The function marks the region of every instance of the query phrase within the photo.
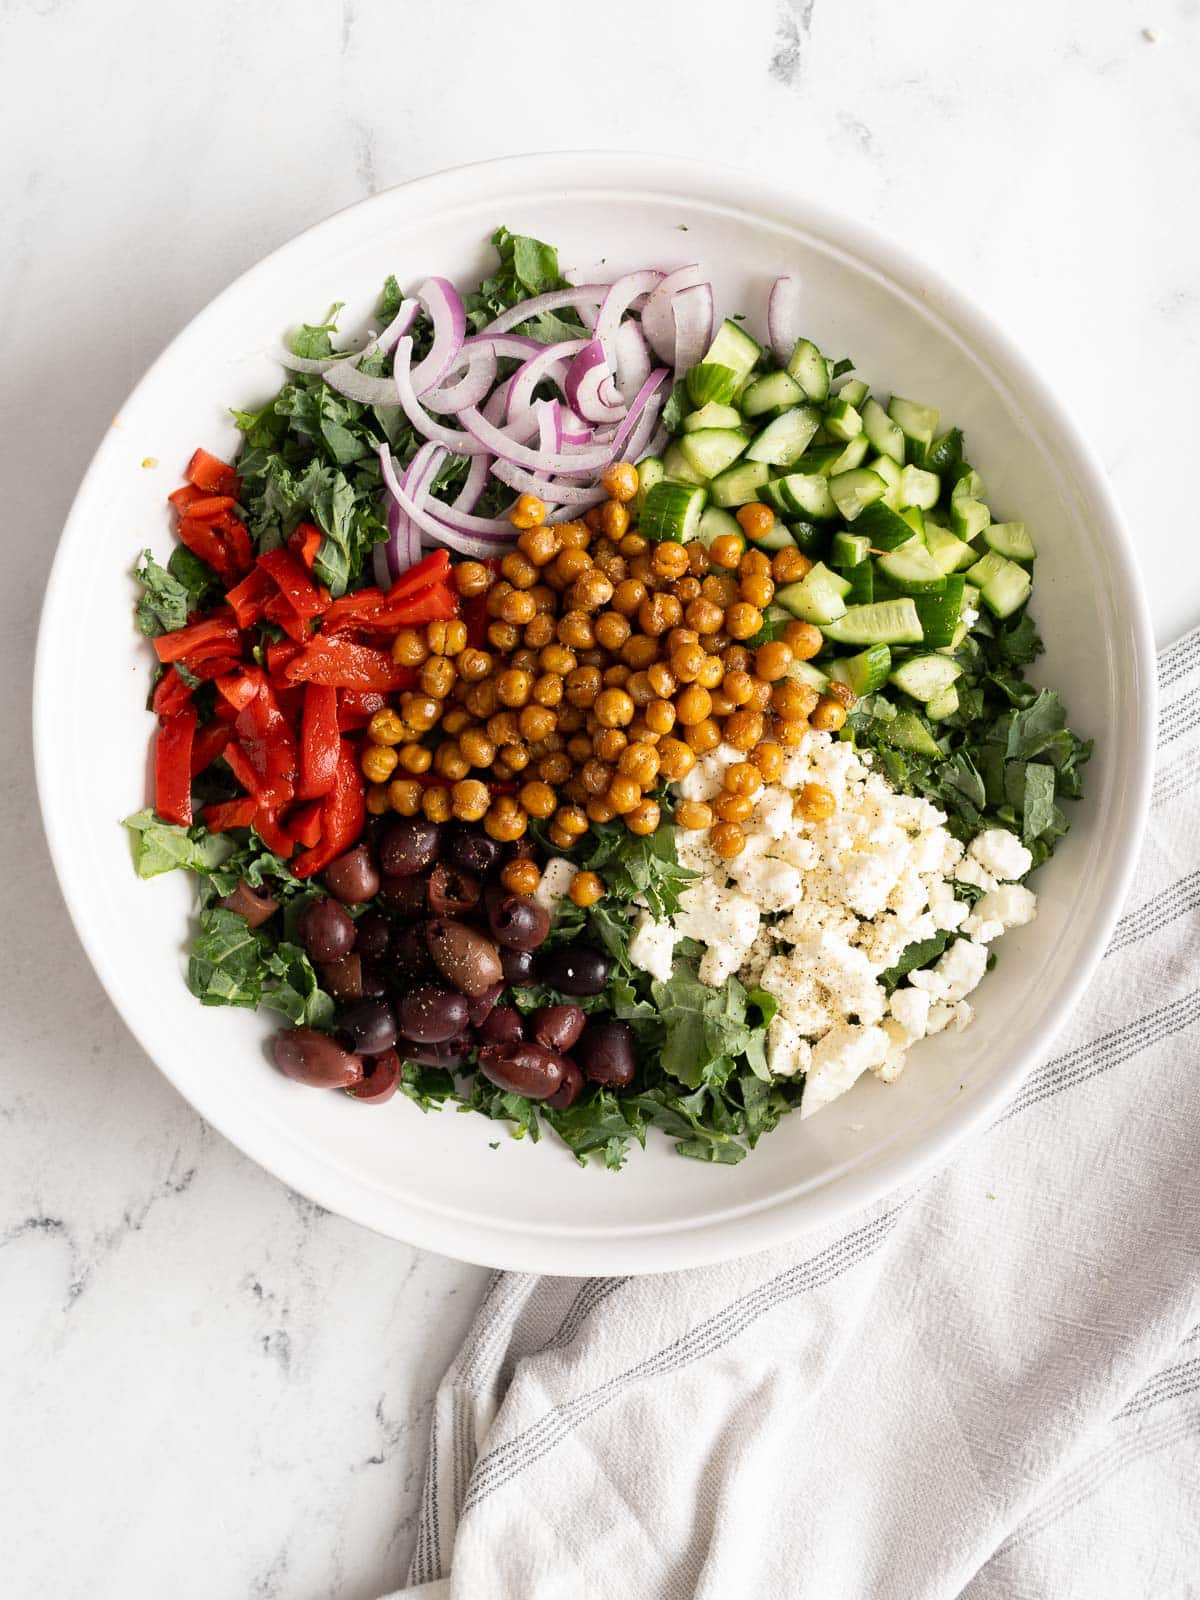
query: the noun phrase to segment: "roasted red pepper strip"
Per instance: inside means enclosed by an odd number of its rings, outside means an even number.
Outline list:
[[[347,628],[370,626],[369,619],[372,613],[381,610],[385,603],[385,597],[382,591],[376,587],[368,587],[332,601],[323,614],[321,626],[324,634],[329,635]]]
[[[235,512],[237,503],[233,497],[224,495],[210,496],[200,495],[196,498],[188,501],[186,508],[186,515],[190,519],[212,522],[225,513]]]
[[[323,803],[318,797],[292,810],[287,819],[287,832],[298,844],[306,848],[312,848],[317,845],[321,837],[323,823]]]
[[[288,546],[300,559],[308,570],[312,570],[323,539],[323,534],[319,528],[310,523],[300,523],[289,537]]]
[[[389,601],[397,600],[408,594],[414,593],[433,582],[447,578],[450,571],[449,553],[444,549],[438,549],[420,560],[397,579],[388,592]]]
[[[389,602],[379,625],[390,628],[427,623],[436,620],[449,620],[459,615],[459,603],[457,597],[446,584],[434,584],[419,593],[398,602]]]
[[[281,547],[265,553],[258,560],[259,567],[270,575],[297,615],[305,620],[319,615],[329,603],[328,594],[314,585],[304,565],[292,551]]]
[[[325,795],[333,788],[339,754],[338,691],[335,687],[309,682],[305,687],[300,739],[300,777],[296,789],[297,798],[307,800]],[[302,843],[310,844],[316,842],[301,838]]]
[[[462,603],[461,615],[466,627],[468,646],[479,650],[487,645],[487,630],[490,619],[487,610],[487,589],[479,594],[466,599]],[[487,558],[481,563],[488,569],[490,580],[493,584],[499,576],[500,564],[498,558]]]
[[[278,592],[269,576],[255,568],[241,582],[227,592],[226,601],[233,610],[239,626],[244,629],[249,628],[262,617],[266,605]]]
[[[416,679],[411,669],[396,664],[386,652],[339,637],[327,639],[322,636],[312,640],[285,668],[285,677],[292,682],[313,682],[344,688],[393,692],[410,686]]]
[[[225,750],[232,736],[232,730],[227,723],[215,719],[196,730],[192,749],[191,764],[191,773],[193,777],[206,770]]]
[[[278,812],[292,799],[297,771],[296,747],[293,732],[276,699],[274,691],[264,677],[257,695],[238,715],[235,726],[238,743],[249,762],[258,781],[258,794],[264,806]]]
[[[155,754],[155,809],[165,821],[186,827],[192,824],[191,781],[191,757],[197,722],[197,714],[194,708],[188,708],[163,722],[158,731]]]
[[[279,823],[275,811],[261,805],[256,813],[253,825],[269,849],[284,860],[290,857],[294,849],[294,841]]]
[[[366,631],[393,632],[406,624],[449,619],[458,614],[458,600],[447,585],[439,581],[398,598],[391,594],[385,595],[376,588],[367,588],[332,602],[322,617],[322,632],[330,634],[352,628]]]
[[[340,748],[334,788],[324,800],[322,810],[322,835],[320,843],[299,856],[291,868],[295,876],[303,878],[322,870],[329,862],[351,848],[361,834],[366,818],[364,784],[353,745],[347,740],[342,740]]]
[[[258,808],[258,803],[251,795],[229,801],[213,804],[204,808],[203,815],[206,827],[212,832],[220,832],[235,828],[248,827],[254,822]]]
[[[171,716],[187,708],[191,701],[192,689],[180,677],[173,664],[164,673],[155,686],[151,703],[153,712],[160,717]]]
[[[239,712],[257,695],[263,680],[261,669],[238,666],[233,672],[215,679],[218,693]]]
[[[197,661],[189,657],[184,658],[182,664],[198,678],[202,681],[210,681],[231,674],[240,664],[231,656],[221,656],[202,659]]]
[[[219,531],[229,553],[231,561],[239,573],[246,573],[251,569],[254,559],[252,546],[247,528],[238,518],[227,512],[223,512],[214,520],[213,525]]]
[[[226,581],[233,581],[238,574],[232,554],[221,536],[212,524],[192,519],[185,515],[180,521],[178,533],[181,542]]]
[[[255,800],[256,806],[260,788],[260,780],[249,758],[239,745],[231,741],[227,745],[223,753],[226,762],[237,780]]]
[[[341,731],[361,729],[375,713],[386,706],[386,698],[382,693],[371,691],[341,690],[338,695],[338,726]]]
[[[190,506],[208,498],[203,491],[189,484],[185,484],[167,497],[170,504],[174,506],[178,513],[182,516]]]
[[[240,479],[234,468],[199,447],[193,454],[184,475],[188,483],[210,495],[226,495],[238,498],[241,486]]]
[[[238,655],[240,647],[239,629],[231,616],[214,614],[154,639],[153,644],[159,660],[165,663],[185,659],[200,660],[219,655]]]
[[[286,633],[289,638],[301,644],[306,643],[312,636],[311,624],[296,614],[286,596],[277,592],[274,597],[264,608],[264,620],[272,622]]]

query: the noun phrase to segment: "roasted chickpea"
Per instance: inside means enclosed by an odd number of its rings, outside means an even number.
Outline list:
[[[487,736],[498,746],[514,742],[520,737],[518,720],[513,710],[498,711],[487,720]]]
[[[762,739],[764,730],[764,720],[760,711],[749,709],[740,709],[732,714],[726,721],[723,731],[725,741],[738,750],[749,752]]]
[[[539,583],[528,591],[535,604],[537,616],[547,615],[554,616],[558,608],[558,596],[555,590],[547,584]]]
[[[627,559],[631,559],[644,554],[648,548],[648,541],[636,531],[625,534],[620,541],[619,548],[621,555]]]
[[[540,526],[522,532],[517,541],[518,549],[536,569],[545,566],[559,553],[560,541],[557,530],[550,526]],[[505,572],[506,577],[511,575]]]
[[[473,766],[484,769],[490,766],[496,755],[496,744],[487,732],[477,726],[463,730],[458,737],[458,747],[464,758]]]
[[[676,712],[673,703],[665,698],[657,698],[650,701],[644,709],[645,720],[649,730],[658,735],[665,735],[670,733],[676,722]]]
[[[747,549],[741,558],[738,565],[738,573],[741,580],[751,576],[770,576],[770,558],[765,552],[755,549]]]
[[[562,550],[555,560],[552,568],[548,569],[564,588],[573,585],[582,574],[590,569],[592,564],[590,555],[583,547],[567,547]]]
[[[567,700],[575,707],[585,709],[593,706],[601,687],[601,675],[597,668],[590,666],[580,666],[568,675],[565,682],[565,692]]]
[[[390,746],[399,744],[405,737],[404,723],[393,710],[386,708],[372,715],[367,730],[368,738],[377,745]]]
[[[457,679],[457,674],[453,662],[445,656],[431,656],[419,670],[419,683],[423,693],[442,700],[451,692]]]
[[[439,745],[433,756],[433,768],[439,775],[453,782],[465,778],[469,773],[471,764],[463,754],[457,742],[448,740]]]
[[[594,622],[594,636],[597,644],[610,651],[618,651],[630,637],[631,626],[627,618],[617,610],[609,610],[602,613]]]
[[[544,523],[546,514],[545,504],[538,496],[531,494],[521,494],[509,514],[509,520],[514,527],[524,530],[540,526]]]
[[[626,827],[634,834],[644,836],[652,834],[658,828],[661,818],[661,808],[656,800],[647,797],[642,799],[624,818]]]
[[[537,614],[536,604],[532,596],[528,591],[515,588],[505,596],[500,604],[499,616],[500,621],[519,627],[523,627],[530,623]]]
[[[682,608],[679,601],[673,596],[660,592],[647,597],[639,606],[637,614],[638,622],[643,634],[657,638],[679,624],[682,617]]]
[[[745,833],[739,823],[732,821],[721,821],[714,826],[709,835],[709,842],[715,853],[723,859],[732,859],[744,851],[746,843]]]
[[[794,659],[791,647],[782,640],[767,641],[755,651],[755,672],[759,678],[769,682],[776,682],[785,677]]]
[[[739,586],[740,598],[761,610],[771,602],[775,593],[775,586],[770,577],[759,573],[751,573],[741,578]]]
[[[818,692],[808,685],[796,680],[786,679],[773,689],[771,697],[771,707],[777,716],[794,721],[806,719],[810,715],[818,700]]]
[[[703,721],[709,717],[711,710],[711,696],[709,691],[696,684],[692,684],[679,692],[675,699],[675,709],[678,722],[685,727],[690,727]]]
[[[678,682],[668,663],[664,661],[654,661],[646,670],[644,675],[651,697],[665,698],[673,695],[678,687]]]
[[[723,776],[723,787],[731,793],[747,796],[754,796],[762,786],[763,778],[758,766],[749,761],[734,763],[727,768]]]
[[[539,760],[537,767],[538,778],[546,785],[560,785],[569,779],[572,769],[569,757],[564,752],[555,752]],[[531,812],[530,815],[542,815],[542,813]]]
[[[758,608],[744,601],[737,601],[727,609],[725,616],[725,629],[734,639],[747,639],[759,632],[763,624],[762,613]]]
[[[422,787],[415,779],[407,778],[402,780],[393,780],[388,786],[387,792],[389,805],[394,812],[406,816],[416,815],[420,810]]]
[[[487,678],[480,682],[471,684],[468,689],[465,698],[465,706],[472,715],[481,719],[486,719],[494,713],[498,704],[498,699],[494,680]]]
[[[499,579],[487,592],[484,609],[489,617],[499,619],[503,602],[514,592],[514,587],[507,580]]]
[[[818,654],[824,644],[824,638],[820,630],[813,624],[796,620],[788,623],[785,628],[783,637],[792,650],[795,659],[801,661],[809,660]]]
[[[670,583],[670,590],[685,608],[700,597],[701,587],[699,578],[689,575]]]
[[[711,574],[702,581],[702,597],[711,601],[724,611],[738,599],[738,580],[728,572],[721,574]]]
[[[765,782],[770,783],[776,782],[781,776],[784,758],[782,748],[774,742],[763,742],[756,745],[750,753],[750,759],[759,770]]]
[[[591,613],[607,606],[614,594],[614,586],[603,572],[593,567],[583,573],[566,592],[564,599],[569,609]]]
[[[740,671],[748,673],[753,664],[753,653],[745,646],[741,644],[728,643],[721,652],[721,659],[725,666],[727,671]]]
[[[825,690],[826,696],[835,699],[848,711],[854,708],[857,702],[857,697],[848,684],[835,679],[830,679]]]
[[[581,908],[586,908],[597,903],[604,896],[604,884],[595,872],[581,871],[576,873],[570,884],[568,893],[572,903]]]
[[[515,709],[526,706],[530,698],[533,681],[530,672],[517,668],[509,668],[501,673],[496,681],[498,699],[502,705]]]
[[[846,708],[836,698],[824,693],[819,699],[816,706],[810,715],[811,726],[821,731],[836,731],[844,726],[846,719]]]
[[[721,729],[713,719],[709,718],[685,728],[684,737],[689,747],[697,754],[704,754],[717,748],[722,741]]]
[[[805,721],[778,719],[775,723],[773,732],[776,740],[785,749],[798,748],[803,742],[809,730],[809,724]]]
[[[603,689],[596,698],[594,709],[597,720],[604,728],[617,728],[626,726],[632,720],[635,709],[634,701],[625,689],[613,687]]]
[[[632,779],[622,774],[616,774],[611,781],[605,797],[608,803],[617,815],[624,815],[632,810],[642,799],[642,788]]]
[[[689,570],[688,554],[681,544],[670,541],[661,541],[654,546],[651,557],[654,572],[660,579],[681,579]]]
[[[752,697],[754,681],[749,672],[738,669],[731,670],[727,669],[723,678],[722,687],[726,695],[737,706],[746,705]]]
[[[605,798],[601,796],[592,796],[587,800],[585,810],[586,816],[591,822],[599,824],[610,822],[614,820],[616,814]],[[555,836],[555,830],[553,825],[548,831],[552,841],[563,847]],[[575,841],[573,836],[567,836],[565,847],[569,848]]]
[[[557,825],[551,822],[547,829],[548,836],[551,843],[560,851],[571,849],[576,842],[576,837],[559,829]]]
[[[452,802],[449,788],[439,786],[424,789],[421,800],[421,811],[430,822],[441,823],[449,821],[452,815]]]
[[[422,631],[414,627],[402,627],[396,634],[392,644],[392,659],[399,665],[418,667],[427,659],[429,652],[427,643]]]
[[[557,711],[559,733],[564,736],[568,736],[584,727],[585,719],[585,710],[564,701]]]
[[[648,590],[656,589],[658,583],[648,546],[647,551],[641,555],[631,558],[628,563],[628,572],[630,577],[645,584]]]
[[[487,677],[492,672],[493,660],[489,652],[467,647],[456,659],[457,672],[460,678],[470,683],[476,683]]]
[[[520,635],[516,625],[501,621],[494,621],[488,625],[487,636],[489,644],[496,650],[507,655],[518,646]]]
[[[424,744],[408,743],[398,749],[399,766],[405,772],[411,775],[418,775],[429,770],[432,760],[432,753]]]
[[[775,512],[768,506],[759,502],[752,502],[737,508],[736,519],[747,538],[757,540],[765,538],[775,526]]]
[[[660,760],[657,748],[649,744],[638,742],[627,746],[620,756],[618,762],[618,770],[621,775],[630,778],[644,790],[650,789],[658,779]]]
[[[579,765],[584,764],[594,756],[594,748],[590,734],[581,731],[570,738],[567,743],[566,752],[573,762]]]
[[[542,706],[527,704],[520,712],[518,723],[522,738],[532,743],[536,743],[554,732],[556,725],[556,720],[551,710]]]
[[[640,709],[645,707],[655,696],[648,670],[631,673],[625,687],[635,707]]]
[[[711,635],[717,633],[722,627],[724,616],[723,609],[701,595],[687,603],[685,618],[687,625],[701,635]]]
[[[700,645],[699,637],[694,630],[681,626],[672,628],[663,641],[669,655],[684,646]]]
[[[619,652],[621,660],[635,672],[646,669],[658,658],[659,644],[657,639],[643,634],[633,634]]]
[[[723,791],[711,801],[714,813],[721,821],[745,822],[753,812],[753,801],[750,797]]]
[[[585,791],[590,795],[604,795],[615,772],[612,766],[598,759],[594,756],[585,762],[579,772],[579,779]]]
[[[552,815],[557,803],[555,792],[545,781],[531,781],[524,784],[519,793],[520,802],[524,809],[531,817],[543,819]]]
[[[529,765],[531,757],[527,746],[522,742],[515,742],[502,745],[498,752],[497,761],[503,761],[509,776],[515,776],[524,771]]]
[[[671,737],[662,739],[657,747],[660,760],[660,775],[668,781],[679,781],[694,768],[696,757],[692,749],[681,740]]]
[[[699,644],[686,643],[680,645],[673,650],[670,663],[672,673],[678,682],[684,684],[694,683],[706,658],[706,654]]]
[[[360,759],[361,770],[368,781],[379,784],[386,783],[397,766],[397,752],[393,747],[374,744],[367,744]]]
[[[639,485],[637,468],[629,462],[617,462],[609,466],[604,472],[601,478],[601,485],[611,499],[623,503],[631,501],[637,493]]]
[[[489,793],[486,786],[482,781],[474,779],[461,779],[453,784],[451,791],[451,810],[454,817],[460,821],[474,822],[482,820],[488,808],[490,801]]]
[[[554,673],[544,673],[534,680],[532,691],[532,698],[535,703],[546,708],[556,707],[562,700],[564,689],[562,676]]]
[[[628,577],[615,586],[612,602],[612,608],[626,618],[633,616],[647,596],[646,584],[637,579]]]
[[[419,732],[429,731],[438,721],[442,710],[440,701],[430,696],[413,694],[402,697],[401,706],[402,716],[408,727]]]
[[[625,664],[618,662],[604,668],[603,673],[603,683],[606,688],[626,688],[630,679],[633,675],[630,668]]]
[[[786,547],[773,554],[771,565],[772,578],[777,585],[783,585],[802,580],[812,568],[813,561],[796,547]]]
[[[595,642],[594,626],[590,617],[585,612],[578,610],[569,610],[559,618],[556,629],[557,637],[561,643],[573,650],[584,650],[592,648]]]
[[[711,689],[712,701],[712,715],[717,719],[722,721],[738,708],[733,701],[728,697],[721,686],[716,686]]]
[[[539,651],[555,639],[555,620],[549,613],[537,613],[524,629],[523,642],[526,649],[534,652]]]
[[[600,509],[599,523],[601,532],[610,539],[619,540],[627,531],[630,525],[630,515],[625,505],[616,500],[609,500]]]
[[[699,540],[692,540],[684,546],[688,556],[690,573],[697,578],[702,578],[707,575],[710,568],[710,562],[708,548]]]
[[[798,795],[797,806],[799,813],[804,820],[810,822],[821,822],[833,816],[836,810],[836,800],[832,791],[824,785],[810,782],[803,785]]]
[[[554,814],[554,823],[563,832],[577,838],[587,831],[587,817],[579,805],[560,806]]]
[[[502,886],[511,893],[525,895],[532,895],[541,882],[541,871],[533,860],[519,858],[506,863],[501,872],[500,879]]]
[[[564,676],[576,667],[578,663],[574,652],[560,643],[552,643],[541,649],[539,660],[543,672],[553,673]]]
[[[755,676],[752,681],[752,689],[751,698],[748,704],[748,709],[764,712],[770,708],[773,685]]]
[[[703,831],[711,827],[713,822],[713,812],[710,806],[703,802],[684,800],[675,805],[674,820],[678,826],[691,831]]]
[[[744,547],[743,539],[731,533],[718,535],[709,546],[709,561],[727,569],[736,568]]]
[[[629,743],[627,735],[623,729],[600,727],[593,734],[593,747],[595,755],[601,760],[610,764],[616,762]]]
[[[702,687],[714,692],[723,681],[725,670],[723,665],[717,656],[705,654],[699,666],[695,681]]]
[[[573,521],[557,525],[559,539],[563,549],[585,549],[590,541],[590,535],[587,526],[580,520]]]
[[[507,797],[502,796],[492,804],[484,818],[483,825],[489,836],[500,842],[511,842],[523,836],[527,827],[527,819],[523,811],[516,807],[500,809],[500,801]]]
[[[491,585],[491,573],[482,563],[475,561],[465,561],[453,567],[452,572],[458,595],[468,598],[483,594]]]
[[[382,784],[373,784],[368,787],[366,799],[366,807],[369,815],[380,815],[386,813],[389,808],[387,786]]]

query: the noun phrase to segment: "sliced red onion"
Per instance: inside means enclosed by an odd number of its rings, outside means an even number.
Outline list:
[[[650,294],[662,280],[663,274],[654,268],[629,273],[615,280],[606,294],[594,327],[594,336],[604,344],[611,368],[616,364],[615,338],[624,318],[635,301]]]
[[[467,475],[463,485],[452,504],[453,509],[468,513],[473,512],[486,486],[492,462],[488,455],[477,455],[470,458],[470,463]]]
[[[375,347],[384,354],[390,353],[398,339],[410,331],[415,321],[420,308],[420,302],[415,298],[406,298],[402,300],[395,316],[375,341]]]
[[[674,365],[676,333],[671,309],[675,294],[705,282],[703,270],[699,264],[690,264],[667,273],[650,293],[641,311],[641,328],[650,346],[660,360]]]
[[[455,414],[465,406],[478,404],[490,394],[496,377],[496,354],[487,345],[473,346],[467,353],[465,373],[455,382],[426,392],[422,398],[426,407],[430,410],[445,414]],[[463,364],[460,358],[451,372],[457,371]],[[393,403],[396,403],[393,384]]]
[[[488,334],[468,335],[464,340],[464,346],[468,348],[487,346],[492,349],[497,358],[515,359],[522,362],[530,356],[545,348],[544,342],[522,336],[507,334],[493,336]]]
[[[415,292],[433,323],[433,341],[428,355],[411,371],[414,394],[421,395],[440,384],[452,367],[462,345],[466,330],[466,314],[462,299],[454,285],[443,277],[429,277]]]
[[[666,368],[659,368],[650,374],[629,407],[628,413],[619,426],[610,446],[610,461],[619,460],[629,443],[628,456],[636,461],[643,451],[636,447],[638,437],[642,432],[640,424],[648,415],[652,421],[665,401],[666,395],[665,383],[669,376]]]
[[[625,407],[613,383],[606,348],[600,339],[592,339],[573,359],[567,371],[564,388],[567,402],[585,420],[598,423],[616,421],[623,416]]]
[[[350,361],[341,361],[326,369],[323,376],[328,386],[349,399],[367,405],[385,405],[394,406],[398,404],[394,379],[364,373]]]
[[[625,321],[617,329],[613,343],[615,354],[615,374],[616,386],[623,400],[627,403],[633,399],[650,373],[651,367],[650,357],[641,328],[633,321]]]
[[[572,483],[531,473],[509,462],[497,460],[493,464],[491,472],[496,479],[519,492],[536,494],[549,505],[572,506],[583,510],[608,496],[601,488],[598,498],[596,487]]]
[[[411,371],[412,339],[406,335],[399,340],[395,354],[393,380],[400,405],[415,429],[423,438],[436,441],[458,454],[469,455],[483,453],[486,447],[471,435],[460,430],[447,428],[436,422],[421,406],[415,390],[415,380]]]
[[[800,335],[802,304],[800,279],[788,276],[780,276],[775,281],[769,295],[767,317],[768,332],[773,351],[780,365],[786,365]]]
[[[512,436],[494,425],[475,408],[466,408],[460,415],[460,419],[477,442],[472,453],[486,450],[499,457],[537,472],[554,474],[602,470],[609,462],[609,453],[606,447],[584,450],[575,455],[540,456],[538,452],[516,442]]]
[[[284,345],[269,353],[277,362],[290,371],[311,375],[322,375],[336,363],[348,360],[356,352],[349,351],[337,352],[320,358],[304,358],[296,355]]]
[[[701,360],[712,339],[713,323],[713,295],[711,285],[703,283],[681,291],[672,300],[672,313],[676,331],[674,361],[676,373],[680,376]]]
[[[570,504],[563,502],[562,509],[552,511],[546,518],[547,523],[556,524],[577,520],[584,512],[604,503],[609,497],[607,491],[602,487],[594,487],[582,491],[579,499]]]
[[[564,388],[570,361],[587,347],[588,341],[582,339],[541,346],[536,354],[529,357],[512,377],[508,393],[507,412],[510,420],[530,408],[533,392],[539,382],[548,379],[556,383],[560,389]]]
[[[389,537],[375,544],[372,554],[373,570],[376,586],[387,591],[395,580],[389,557],[389,550],[392,536],[389,530]]]
[[[509,541],[517,535],[507,518],[480,518],[461,511],[445,503],[436,501],[432,503],[445,525],[455,530],[480,538]],[[404,481],[408,475],[398,476],[389,450],[386,445],[381,447],[381,465],[385,482],[403,510],[423,527],[419,518],[415,517],[411,507],[428,499],[434,477],[441,464],[445,451],[440,455],[433,470],[425,475],[425,496],[420,495],[421,486]]]
[[[403,513],[424,532],[456,551],[477,557],[495,554],[516,539],[518,531],[506,521],[467,517],[448,506],[436,503],[442,517],[435,516],[428,507],[428,495],[415,497],[397,476],[389,450],[384,445],[380,453],[381,467],[385,483]]]
[[[558,453],[562,449],[560,404],[557,400],[542,400],[535,403],[533,408],[537,419],[538,429],[538,447],[545,454],[550,455]]]
[[[410,568],[420,557],[420,532],[394,500],[389,507],[388,563],[393,581]],[[446,456],[446,451],[439,445],[428,443],[419,448],[400,477],[400,481],[408,493],[420,497],[429,490]]]
[[[561,436],[564,444],[585,444],[592,441],[592,430],[570,407],[563,406],[561,410]]]
[[[545,312],[557,311],[569,307],[579,308],[588,304],[598,305],[604,301],[610,286],[603,283],[568,287],[530,298],[505,311],[482,331],[485,337],[504,333]]]

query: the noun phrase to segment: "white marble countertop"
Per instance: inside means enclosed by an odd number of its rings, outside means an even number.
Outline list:
[[[364,1600],[398,1583],[407,1561],[431,1393],[478,1299],[485,1274],[368,1234],[285,1191],[200,1122],[128,1037],[79,951],[50,874],[33,795],[25,692],[44,577],[75,485],[110,416],[154,352],[230,278],[304,226],[375,189],[460,162],[533,149],[611,146],[699,154],[765,171],[893,233],[954,278],[1023,341],[1080,418],[1108,466],[1142,549],[1160,643],[1200,620],[1200,544],[1168,454],[1200,438],[1200,226],[1193,199],[1200,140],[1194,100],[1200,41],[1197,0],[1024,0],[993,10],[942,0],[836,6],[827,0],[668,0],[567,9],[552,30],[532,0],[424,5],[363,1],[155,6],[140,0],[9,0],[0,11],[2,207],[4,581],[0,657],[11,692],[0,701],[7,911],[0,928],[4,1048],[0,1052],[0,1572],[11,1600],[162,1596]]]

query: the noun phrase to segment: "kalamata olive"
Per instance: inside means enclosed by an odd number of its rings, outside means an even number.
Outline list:
[[[277,1032],[270,1043],[275,1064],[284,1075],[306,1085],[325,1088],[348,1087],[360,1081],[363,1075],[363,1064],[358,1055],[346,1051],[329,1035],[309,1026]]]
[[[343,907],[337,901],[327,897],[321,897],[310,902],[301,912],[298,923],[300,938],[310,958],[317,963],[335,961],[350,953],[356,942],[355,924]]]
[[[355,950],[363,959],[373,962],[383,962],[389,953],[392,930],[389,920],[380,912],[372,910],[364,913],[355,920],[356,941]]]
[[[505,981],[514,986],[527,986],[533,984],[536,980],[535,972],[536,964],[534,952],[501,947],[500,952],[501,965]]]
[[[402,1038],[397,1045],[402,1058],[419,1064],[453,1070],[462,1065],[473,1047],[473,1043],[469,1035],[464,1034],[448,1041],[433,1043],[423,1043]]]
[[[464,828],[456,828],[450,834],[447,841],[446,854],[455,865],[480,877],[485,876],[499,864],[503,854],[503,846],[483,832]]]
[[[467,1001],[461,993],[438,985],[426,984],[411,990],[400,997],[397,1008],[401,1031],[405,1038],[420,1043],[439,1043],[454,1038],[468,1027]]]
[[[563,1076],[562,1059],[553,1052],[531,1043],[516,1042],[504,1044],[486,1044],[479,1050],[479,1069],[501,1089],[531,1099],[545,1099],[559,1089]]]
[[[496,1006],[478,1027],[479,1037],[488,1043],[502,1044],[521,1042],[524,1036],[523,1020],[519,1010],[510,1006]]]
[[[280,901],[253,889],[242,878],[232,893],[221,898],[218,903],[221,908],[240,914],[251,928],[257,928],[270,918],[279,907]]]
[[[559,947],[542,955],[538,962],[538,971],[545,984],[563,993],[586,996],[601,993],[606,987],[611,969],[611,962],[606,956],[590,947],[571,944]]]
[[[455,917],[469,911],[478,904],[481,892],[480,881],[476,875],[462,868],[442,863],[434,867],[429,879],[427,896],[429,909],[434,915]]]
[[[530,896],[515,894],[504,894],[490,905],[488,911],[490,927],[498,942],[507,947],[525,950],[535,949],[544,942],[550,927],[550,915],[546,907]]]
[[[373,898],[379,891],[380,875],[368,848],[361,844],[354,849],[332,861],[324,871],[323,880],[331,895],[344,904],[361,904]]]
[[[438,856],[441,839],[441,827],[422,817],[396,818],[384,834],[379,848],[380,866],[385,877],[401,877],[416,874],[431,866]]]
[[[548,1049],[561,1053],[570,1051],[582,1032],[586,1022],[586,1015],[580,1007],[572,1005],[556,1005],[538,1008],[530,1018],[530,1034],[535,1041]]]
[[[361,968],[361,982],[362,994],[364,998],[383,997],[387,992],[387,986],[380,969],[363,961]]]
[[[404,920],[424,918],[428,911],[427,893],[428,881],[424,874],[415,874],[407,877],[386,877],[382,880],[380,898],[386,906]]]
[[[624,1087],[630,1083],[634,1075],[636,1064],[633,1029],[628,1023],[619,1020],[590,1024],[583,1032],[574,1050],[578,1063],[586,1077],[595,1082],[615,1087]]]
[[[436,918],[425,924],[425,937],[430,953],[439,970],[464,995],[475,998],[480,996],[503,976],[496,945],[480,932],[452,919]]]
[[[372,1055],[381,1053],[393,1047],[398,1035],[396,1015],[388,1001],[379,997],[359,1000],[340,1014],[337,1024],[338,1039],[347,1040],[357,1052]]]
[[[556,1110],[567,1110],[574,1103],[584,1086],[583,1076],[576,1062],[570,1057],[564,1056],[560,1058],[563,1072],[562,1080],[559,1087],[546,1101],[547,1106]]]
[[[471,1026],[477,1028],[481,1026],[493,1010],[503,990],[503,982],[497,981],[491,985],[480,995],[469,998],[468,1005],[469,1021]]]
[[[319,970],[321,986],[340,1004],[363,999],[362,971],[362,957],[355,951],[336,961],[322,964]]]
[[[365,1071],[362,1080],[348,1090],[351,1096],[365,1103],[376,1105],[384,1103],[395,1094],[401,1076],[401,1061],[395,1050],[390,1050],[366,1059],[364,1065]]]
[[[419,924],[409,924],[399,927],[394,934],[392,944],[392,968],[394,976],[404,984],[435,977],[438,971],[426,942],[424,925]]]
[[[506,849],[506,861],[519,860],[537,860],[538,848],[534,840],[527,834],[520,838],[507,844]]]

